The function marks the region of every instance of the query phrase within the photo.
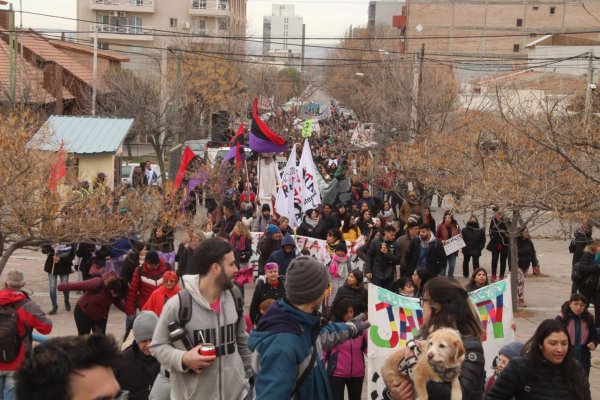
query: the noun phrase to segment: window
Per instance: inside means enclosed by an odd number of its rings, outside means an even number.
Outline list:
[[[142,47],[138,46],[130,46],[132,45],[128,46],[128,51],[134,53],[142,53]]]
[[[220,18],[218,21],[218,29],[221,30],[227,30],[228,28],[228,20],[223,18]]]
[[[207,22],[207,20],[205,19],[198,19],[195,23],[196,28],[199,30],[204,30],[208,28],[206,28]]]
[[[516,22],[516,26],[518,27],[522,27],[523,25],[523,19],[517,19]]]
[[[518,44],[514,44],[513,47],[513,52],[518,53],[520,50],[520,45]]]
[[[550,7],[550,15],[555,15],[556,9],[556,7]]]
[[[103,50],[109,50],[109,43],[102,42],[98,42],[98,49]]]
[[[539,6],[534,6],[533,5],[532,10],[536,11],[539,10]]]
[[[476,87],[473,89],[473,93],[476,94],[481,94],[481,89],[480,87]]]
[[[177,22],[177,18],[170,18],[169,21],[170,21],[169,24],[170,28],[177,28],[178,23]]]

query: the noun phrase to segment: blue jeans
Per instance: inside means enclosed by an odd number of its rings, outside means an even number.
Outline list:
[[[16,400],[15,386],[14,371],[0,371],[0,400]]]
[[[49,292],[51,301],[53,309],[58,308],[57,299],[57,275],[52,274],[48,272]],[[69,274],[60,275],[60,279],[61,283],[68,282]],[[63,291],[65,304],[69,302],[69,291]]]
[[[454,272],[456,264],[457,255],[455,252],[454,254],[448,255],[447,258],[447,269],[446,267],[442,268],[439,275],[442,276],[447,276],[453,278],[454,276]]]

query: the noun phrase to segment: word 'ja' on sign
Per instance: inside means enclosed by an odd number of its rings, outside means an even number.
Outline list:
[[[446,255],[449,255],[455,252],[456,252],[466,246],[466,244],[463,239],[461,235],[457,235],[453,237],[449,239],[448,239],[444,245],[444,248]]]

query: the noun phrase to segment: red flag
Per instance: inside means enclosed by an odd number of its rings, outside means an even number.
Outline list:
[[[176,193],[178,189],[181,184],[184,175],[190,162],[195,156],[194,152],[187,145],[182,156],[182,160],[172,187],[172,196]]]
[[[66,176],[66,164],[64,148],[62,141],[60,147],[57,153],[56,161],[52,165],[50,173],[47,184],[48,189],[52,192],[56,192],[56,188],[61,179]]]
[[[236,171],[239,171],[241,167],[241,157],[242,159],[241,152],[245,151],[243,147],[239,144],[243,141],[243,136],[245,133],[245,127],[243,123],[241,123],[239,128],[236,134],[232,139],[230,143],[231,144],[233,145],[235,141],[236,151]]]

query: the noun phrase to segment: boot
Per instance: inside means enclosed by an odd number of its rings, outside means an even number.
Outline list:
[[[58,307],[56,306],[55,305],[49,313],[47,314],[52,315],[58,314],[57,313]]]
[[[65,300],[65,307],[66,311],[71,311],[71,306],[69,300]]]
[[[492,283],[496,282],[497,278],[496,275],[492,275],[490,279],[490,283]]]

